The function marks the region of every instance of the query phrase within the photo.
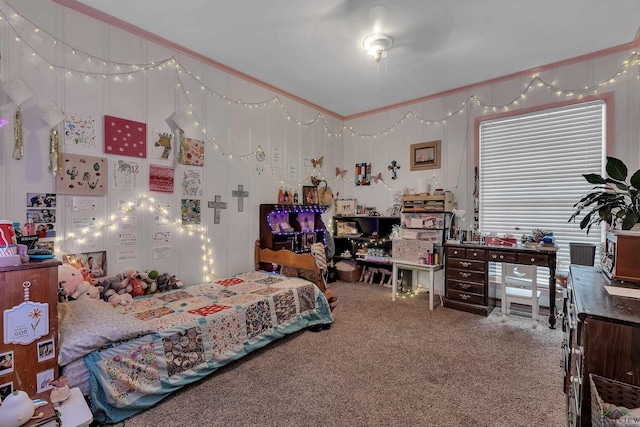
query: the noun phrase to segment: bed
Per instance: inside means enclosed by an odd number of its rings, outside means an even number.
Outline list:
[[[284,336],[315,325],[328,325],[334,321],[327,300],[316,284],[299,277],[289,277],[257,269],[232,277],[189,286],[171,291],[135,298],[132,304],[114,308],[104,301],[95,300],[66,302],[59,305],[61,374],[69,377],[70,386],[78,386],[90,396],[94,419],[103,423],[119,422],[155,404],[173,392],[212,373],[221,367]],[[275,264],[314,272],[317,268],[312,255],[256,248],[255,257],[256,266]]]

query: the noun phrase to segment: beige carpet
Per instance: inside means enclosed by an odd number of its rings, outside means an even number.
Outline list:
[[[530,317],[513,315],[503,324],[498,307],[488,318],[441,307],[429,312],[427,294],[391,301],[390,289],[371,284],[338,282],[330,286],[339,298],[338,306],[334,312],[335,324],[328,330],[317,332],[304,331],[285,338],[221,369],[210,377],[171,396],[156,406],[119,424],[129,427],[166,426],[540,426],[566,426],[565,397],[562,391],[561,349],[562,331],[549,329],[546,316],[539,320],[539,326],[533,330]]]

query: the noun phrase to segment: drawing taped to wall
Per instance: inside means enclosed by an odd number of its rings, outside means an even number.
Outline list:
[[[108,164],[106,158],[65,153],[61,153],[62,172],[56,177],[57,184],[56,193],[61,194],[88,195],[106,195],[108,187]]]

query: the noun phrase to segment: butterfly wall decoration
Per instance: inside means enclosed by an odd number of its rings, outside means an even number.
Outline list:
[[[383,181],[382,174],[382,172],[379,172],[377,175],[371,176],[371,181],[375,182],[373,183],[378,183],[379,181]]]
[[[324,156],[321,157],[317,159],[311,159],[311,162],[314,169],[321,167],[322,167],[324,159]]]
[[[347,172],[347,169],[343,170],[337,167],[336,168],[336,177],[343,178],[344,178]]]

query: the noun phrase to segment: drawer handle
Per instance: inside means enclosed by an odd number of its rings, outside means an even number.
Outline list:
[[[459,272],[459,273],[462,277],[467,278],[471,276],[471,274],[469,273],[463,272]]]
[[[471,286],[471,285],[463,283],[459,285],[461,286],[460,287],[465,290],[469,289]]]
[[[477,252],[473,252],[473,256],[476,257],[478,256]]]
[[[530,262],[533,262],[531,263],[535,262],[535,258],[533,256],[531,259],[530,257]]]
[[[504,259],[504,255],[500,255],[499,257],[500,259]]]
[[[497,257],[497,255],[495,254],[493,254],[491,255],[493,259],[496,259]]]
[[[464,300],[466,300],[470,298],[470,296],[465,294],[462,294],[460,297]]]
[[[457,252],[459,251],[455,250],[453,251],[454,255],[457,255],[459,253]]]
[[[469,262],[461,261],[460,264],[464,267],[468,267],[472,264]]]

